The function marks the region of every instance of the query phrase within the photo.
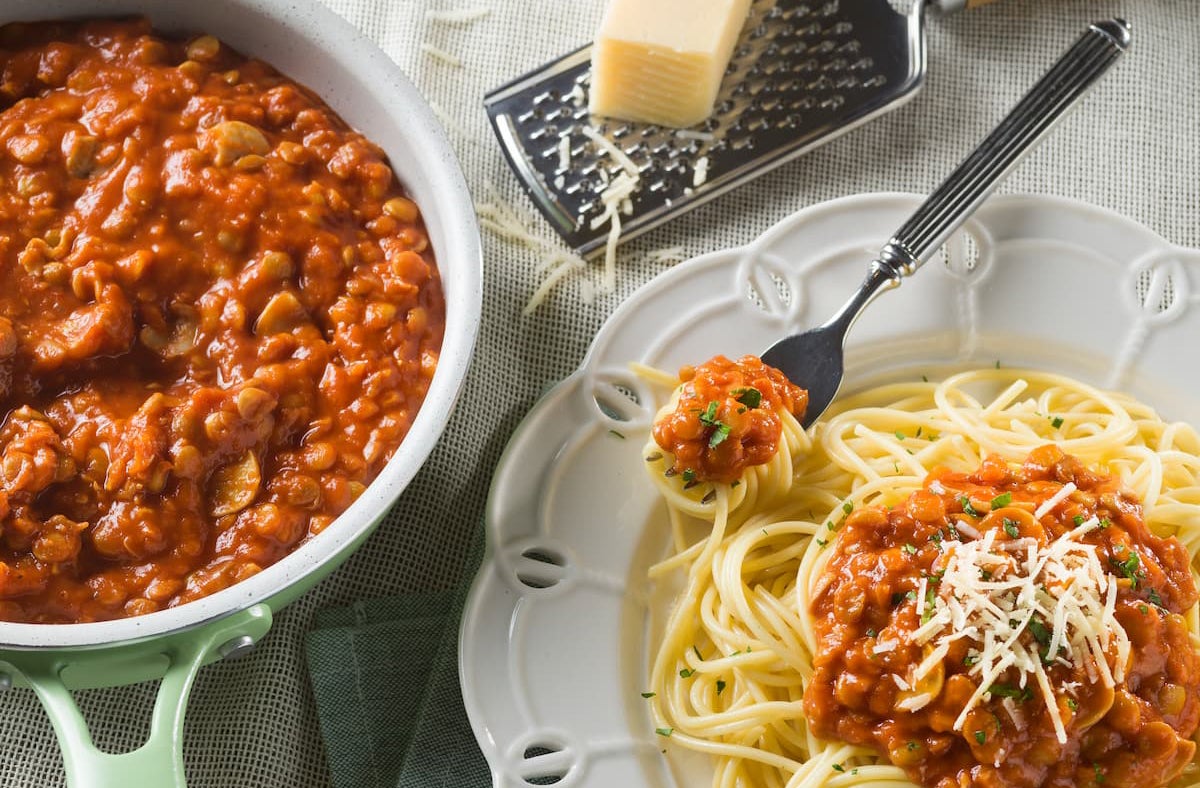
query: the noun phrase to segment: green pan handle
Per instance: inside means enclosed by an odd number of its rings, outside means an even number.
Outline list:
[[[271,624],[271,611],[264,605],[258,605],[184,632],[144,642],[95,651],[7,651],[0,654],[0,670],[10,671],[14,682],[28,685],[37,695],[49,717],[62,750],[69,788],[127,788],[134,785],[150,788],[186,788],[182,751],[184,713],[193,681],[202,665],[248,647],[265,635]],[[99,686],[128,683],[138,679],[137,672],[155,664],[162,678],[153,712],[149,737],[141,747],[126,753],[114,754],[102,752],[94,744],[85,721],[64,680],[64,670],[72,674],[86,671],[93,674],[81,683]]]

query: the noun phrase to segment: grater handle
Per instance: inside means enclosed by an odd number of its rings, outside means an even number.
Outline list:
[[[885,246],[876,264],[895,281],[914,272],[936,251],[1008,174],[1126,50],[1131,41],[1130,26],[1123,20],[1115,18],[1093,24],[1024,97],[1000,124],[953,172],[930,196]]]

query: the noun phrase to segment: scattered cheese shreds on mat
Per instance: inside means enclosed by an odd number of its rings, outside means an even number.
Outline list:
[[[427,10],[426,17],[428,21],[452,25],[465,25],[479,20],[491,14],[491,8],[473,8],[455,9],[445,10]]]
[[[555,286],[571,273],[584,270],[587,266],[583,259],[553,242],[534,234],[530,229],[534,222],[533,217],[500,197],[490,183],[487,187],[489,202],[476,204],[476,210],[481,226],[504,239],[529,249],[539,256],[538,269],[544,272],[544,278],[523,309],[523,314],[528,315],[537,309]],[[583,292],[584,301],[589,303],[594,291]]]
[[[463,64],[461,59],[454,55],[444,50],[426,42],[421,44],[420,48],[424,52],[429,55],[434,59],[451,66],[461,68]]]
[[[472,136],[453,118],[449,114],[445,109],[433,101],[428,101],[429,106],[439,121],[448,132],[452,132],[458,135],[465,140],[472,141]]]
[[[653,264],[672,264],[680,262],[687,258],[687,252],[685,248],[681,246],[675,246],[650,250],[646,255],[646,260]]]

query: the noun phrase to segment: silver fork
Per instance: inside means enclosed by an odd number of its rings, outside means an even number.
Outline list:
[[[892,237],[871,264],[863,284],[830,320],[818,327],[777,342],[761,356],[764,362],[781,370],[794,383],[808,391],[808,406],[803,422],[807,428],[830,406],[843,380],[843,348],[847,333],[861,312],[880,293],[898,286],[904,277],[911,275],[932,255],[1107,70],[1131,44],[1130,25],[1116,18],[1091,24],[1088,30],[1049,70],[984,141],[943,182]]]

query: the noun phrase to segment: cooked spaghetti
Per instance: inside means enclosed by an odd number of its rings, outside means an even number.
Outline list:
[[[1165,423],[1145,404],[1042,372],[990,369],[957,374],[943,381],[886,385],[843,399],[807,433],[787,408],[776,409],[782,426],[778,452],[731,483],[686,481],[671,473],[675,459],[652,439],[645,450],[647,466],[669,506],[675,550],[651,575],[683,586],[660,634],[648,693],[659,734],[674,744],[716,756],[714,786],[1116,786],[1191,785],[1200,781],[1193,740],[1200,717],[1200,666],[1194,559],[1200,546],[1200,437],[1187,425]],[[682,393],[677,390],[659,418],[677,412]]]

